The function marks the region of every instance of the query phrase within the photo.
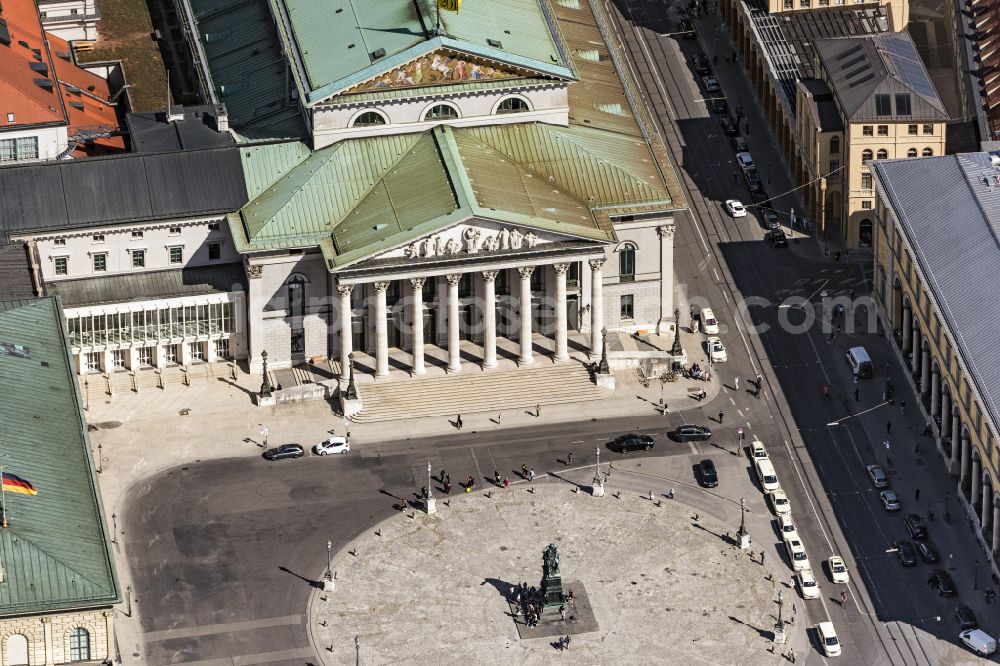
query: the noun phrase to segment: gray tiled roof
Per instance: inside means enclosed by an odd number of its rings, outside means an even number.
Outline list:
[[[0,168],[0,233],[4,236],[19,232],[78,228],[148,220],[181,218],[237,211],[248,201],[239,153],[236,147],[214,149],[148,154],[132,154],[76,160],[52,161]]]
[[[0,242],[0,299],[10,299],[33,298],[35,294],[31,274],[31,270],[25,246],[19,242],[5,245]]]
[[[3,435],[0,463],[9,472],[34,485],[37,495],[5,492],[5,504],[10,528],[0,530],[0,557],[7,576],[0,588],[0,616],[51,611],[69,608],[107,607],[119,599],[116,577],[94,473],[93,462],[75,376],[73,372],[58,301],[53,298],[0,302],[0,375],[11,390],[0,391],[0,431]]]
[[[905,32],[889,33],[865,37],[822,40],[815,45],[831,88],[847,118],[854,121],[873,120],[948,120],[947,112],[909,34]],[[876,95],[889,95],[888,113],[878,113]],[[910,113],[900,112],[896,99],[897,95],[909,96]]]
[[[103,304],[218,293],[246,290],[246,278],[242,263],[237,262],[210,266],[202,266],[168,270],[104,276],[74,280],[52,281],[47,283],[48,294],[61,296],[64,307],[78,307]]]
[[[984,408],[991,416],[994,424],[1000,423],[1000,349],[996,342],[996,332],[1000,327],[1000,301],[996,297],[1000,280],[1000,188],[997,178],[1000,172],[992,166],[989,153],[967,153],[940,157],[873,161],[870,165],[880,188],[890,203],[926,280],[926,286],[943,314],[942,325],[947,326],[956,343],[958,353],[985,402]]]
[[[215,129],[217,110],[214,105],[201,105],[192,107],[176,107],[171,110],[176,114],[183,114],[183,120],[168,122],[166,110],[151,112],[127,114],[127,123],[134,150],[141,153],[147,153],[211,148],[227,146],[236,144],[233,138],[228,132],[220,132]]]

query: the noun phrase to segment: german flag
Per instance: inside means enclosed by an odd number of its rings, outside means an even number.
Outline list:
[[[37,489],[29,482],[13,474],[6,472],[2,472],[2,480],[3,490],[7,492],[12,492],[33,495],[37,495]]]

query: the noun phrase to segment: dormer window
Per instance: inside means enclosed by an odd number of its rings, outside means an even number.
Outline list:
[[[501,101],[497,109],[497,114],[517,113],[529,111],[528,104],[523,100],[517,97],[508,97]]]
[[[366,111],[357,117],[353,124],[354,127],[363,127],[384,125],[387,124],[386,118],[380,113],[375,111]]]
[[[429,109],[425,115],[425,120],[432,121],[450,120],[457,119],[459,116],[458,112],[452,106],[444,104],[438,104]]]

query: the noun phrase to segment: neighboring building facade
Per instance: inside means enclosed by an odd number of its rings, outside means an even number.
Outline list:
[[[42,24],[46,32],[68,42],[73,41],[94,41],[98,39],[97,22],[100,18],[99,9],[95,0],[36,0],[38,5]]]
[[[1000,157],[992,153],[973,153],[923,159],[876,161],[871,164],[877,195],[873,293],[879,316],[915,382],[923,409],[935,420],[938,447],[959,480],[959,493],[975,510],[980,534],[991,553],[1000,552],[1000,455],[998,433],[1000,365],[994,334],[1000,322],[1000,305],[995,297],[998,287],[997,268],[1000,264]]]
[[[65,39],[44,31],[38,8],[33,0],[8,0],[0,5],[0,164],[69,158],[123,152],[125,145],[120,126],[125,114],[119,115],[119,105],[126,104],[127,96],[118,97],[120,82],[113,91],[107,78],[112,74],[106,65],[92,71],[75,65],[71,47]],[[114,78],[121,79],[119,71]]]
[[[832,7],[842,7],[862,4],[877,5],[891,18],[892,24],[898,30],[904,29],[909,21],[909,0],[880,0],[874,3],[865,3],[858,0],[807,0],[768,0],[768,14],[775,14],[790,12],[802,12],[825,9]]]
[[[4,473],[18,476],[27,492],[4,492],[4,524],[0,531],[0,653],[4,666],[26,666],[30,664],[101,664],[119,660],[115,639],[113,605],[121,601],[101,500],[97,488],[87,431],[58,301],[52,298],[0,302],[0,374],[14,389],[0,395],[0,411],[4,424]]]
[[[130,155],[0,168],[0,198],[6,202],[0,213],[0,225],[9,240],[26,248],[40,294],[61,296],[70,340],[78,372],[112,372],[246,358],[246,276],[224,218],[247,201],[239,155],[235,146],[198,151]]]

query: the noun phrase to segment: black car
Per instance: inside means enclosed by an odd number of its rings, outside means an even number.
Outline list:
[[[762,185],[759,173],[756,169],[745,169],[743,173],[747,186],[750,191],[758,191],[762,190]]]
[[[686,424],[677,427],[670,435],[672,439],[679,442],[698,441],[704,441],[710,439],[712,435],[710,429],[704,426],[690,424]]]
[[[711,64],[707,56],[703,53],[699,53],[695,55],[693,60],[696,71],[699,75],[710,75],[712,72]]]
[[[701,484],[705,487],[714,487],[718,485],[718,476],[716,468],[713,461],[709,459],[705,459],[700,462],[698,466],[699,477]]]
[[[939,555],[932,543],[923,539],[922,541],[917,541],[915,545],[923,560],[928,563],[933,563],[939,561]]]
[[[767,237],[773,247],[778,248],[787,247],[788,245],[787,237],[783,231],[779,229],[775,229],[768,232]]]
[[[720,114],[724,114],[728,112],[728,104],[726,98],[718,97],[712,100],[712,109],[714,113]]]
[[[955,608],[955,615],[959,623],[962,630],[978,628],[978,622],[972,609],[967,606],[963,605]]]
[[[766,229],[776,229],[780,228],[780,219],[778,213],[773,210],[763,210],[763,222]]]
[[[917,565],[917,557],[913,545],[908,541],[904,540],[895,544],[897,557],[902,565],[908,567]]]
[[[922,518],[916,514],[908,514],[904,520],[904,524],[911,538],[916,539],[923,539],[927,537],[927,531],[926,526]]]
[[[650,450],[654,443],[652,436],[648,435],[631,434],[628,434],[617,437],[615,441],[616,445],[622,453],[635,450]]]
[[[760,205],[764,205],[764,202],[768,201],[769,197],[763,189],[758,189],[754,190],[750,190],[750,197],[753,202]]]
[[[952,580],[949,574],[944,569],[936,569],[932,571],[928,581],[931,587],[937,590],[940,596],[945,597],[949,597],[955,595],[956,591]]]
[[[691,21],[685,18],[680,21],[678,26],[679,32],[685,33],[683,35],[684,39],[694,39],[696,36],[694,27]]]
[[[289,458],[299,458],[305,455],[304,448],[298,444],[286,444],[267,450],[262,454],[265,459],[270,460],[279,460]]]
[[[736,137],[731,139],[731,144],[735,152],[749,152],[749,146],[746,138],[740,137]]]
[[[720,118],[720,123],[726,136],[733,137],[739,136],[740,132],[739,127],[732,117],[727,115]]]

